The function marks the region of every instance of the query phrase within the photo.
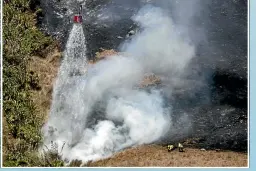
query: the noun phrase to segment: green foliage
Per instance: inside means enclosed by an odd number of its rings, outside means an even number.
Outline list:
[[[74,160],[70,162],[69,167],[80,167],[82,165],[82,161],[80,160]]]
[[[37,114],[37,111],[31,99],[30,91],[39,86],[37,81],[35,81],[36,74],[31,75],[27,68],[28,68],[28,61],[31,56],[42,50],[54,41],[49,37],[46,37],[36,26],[36,16],[40,9],[36,8],[33,12],[30,8],[36,1],[28,0],[12,0],[4,3],[3,14],[3,53],[3,115],[9,129],[9,133],[14,140],[14,141],[3,140],[3,145],[5,149],[3,165],[6,166],[45,166],[48,164],[41,163],[41,158],[37,156],[36,151],[41,143],[42,138],[40,132],[43,122],[43,118]],[[50,162],[51,166],[62,166],[64,163],[59,160],[53,160],[54,164]]]
[[[35,166],[40,167],[62,167],[64,166],[64,162],[61,158],[61,154],[54,148],[52,147],[46,151],[41,152],[41,154],[32,150],[31,151],[29,150],[23,151],[24,150],[24,146],[22,146],[14,151],[16,152],[8,155],[8,159],[10,159],[4,162],[4,166],[9,167],[18,167],[20,166],[31,167]],[[19,152],[20,149],[22,152]]]
[[[44,151],[43,156],[40,158],[44,161],[42,165],[44,166],[57,167],[62,167],[64,166],[64,162],[61,159],[61,153],[65,144],[64,143],[60,152],[58,150],[58,146],[57,144],[52,142],[51,147],[51,148],[47,150],[49,151]]]

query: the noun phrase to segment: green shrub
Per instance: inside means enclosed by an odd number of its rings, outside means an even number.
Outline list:
[[[37,77],[35,73],[32,77],[28,70],[28,61],[31,56],[42,50],[49,45],[53,43],[53,41],[50,37],[46,37],[36,26],[36,16],[40,9],[36,8],[32,10],[30,9],[37,1],[27,0],[12,0],[4,3],[3,12],[3,41],[4,39],[3,48],[3,116],[6,121],[9,135],[2,135],[9,138],[10,134],[14,141],[7,141],[5,137],[3,144],[5,148],[3,166],[47,166],[47,164],[53,166],[62,166],[63,162],[58,158],[58,160],[53,160],[54,164],[50,162],[42,163],[41,158],[37,156],[37,151],[42,139],[40,131],[43,123],[43,118],[38,115],[35,105],[32,101],[30,92],[34,87],[38,87],[38,83],[34,81],[33,77]]]

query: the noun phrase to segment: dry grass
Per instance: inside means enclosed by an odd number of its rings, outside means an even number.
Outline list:
[[[225,152],[221,151],[218,152],[214,151],[202,151],[198,149],[187,148],[184,153],[181,153],[176,150],[168,153],[166,147],[155,145],[139,146],[141,147],[132,148],[122,151],[107,159],[97,161],[88,163],[87,166],[94,167],[155,167],[247,167],[247,154],[228,151]],[[39,84],[41,88],[40,90],[35,90],[33,93],[33,100],[37,106],[39,110],[40,114],[44,115],[46,121],[48,115],[51,103],[52,95],[53,84],[58,72],[58,69],[60,65],[60,60],[61,54],[56,48],[54,51],[43,58],[34,56],[30,62],[30,70],[35,72],[38,76]],[[159,84],[161,81],[157,76],[153,75],[147,75],[140,85],[143,87],[154,84]],[[118,53],[112,50],[106,50],[100,53],[97,53],[97,59],[94,63],[99,60]]]
[[[177,150],[171,151],[173,152],[168,152],[166,147],[164,147],[157,145],[146,145],[143,146],[132,148],[126,150],[118,153],[111,157],[110,158],[89,163],[87,166],[92,167],[247,167],[247,154],[228,151],[218,151],[220,152],[212,151],[202,151],[199,149],[195,149],[189,148],[185,149],[185,152],[180,152]]]
[[[95,60],[96,61],[90,61],[90,64],[94,64],[98,62],[99,61],[114,55],[118,55],[125,54],[127,56],[129,56],[129,54],[126,54],[122,52],[116,52],[116,51],[112,49],[108,50],[104,49],[101,49],[101,51],[96,53]],[[151,75],[145,75],[144,79],[143,79],[139,85],[140,88],[146,87],[152,85],[160,84],[161,82],[160,78],[157,76],[153,74],[149,74]]]
[[[57,46],[55,49],[54,49],[44,56],[35,56],[30,59],[29,64],[29,71],[31,71],[38,75],[38,80],[40,88],[39,90],[33,90],[32,93],[32,99],[37,108],[39,116],[40,115],[42,115],[47,121],[49,111],[50,109],[52,97],[53,85],[57,76],[60,65],[61,52],[59,50]],[[113,50],[103,50],[102,48],[103,51],[96,54],[96,61],[91,61],[90,64],[93,64],[104,58],[118,53]]]
[[[113,56],[120,55],[121,57],[121,55],[126,57],[130,57],[132,55],[125,52],[118,52],[113,49],[108,49],[110,50],[106,49],[100,48],[100,51],[98,52],[96,52],[94,60],[91,60],[90,63],[93,64],[97,63],[99,61],[107,58]]]
[[[119,53],[112,49],[109,50],[101,49],[102,51],[101,52],[97,52],[95,57],[97,58],[95,59],[103,59],[110,56],[114,55],[118,55]]]
[[[35,72],[38,76],[39,86],[40,86],[40,90],[36,90],[32,92],[32,99],[36,105],[38,110],[39,110],[38,113],[42,114],[46,121],[49,112],[52,98],[53,85],[57,76],[59,67],[60,65],[60,60],[61,54],[58,50],[57,48],[50,53],[45,57],[40,57],[34,56],[30,61],[30,71],[31,71]]]
[[[152,85],[154,85],[161,84],[161,80],[160,77],[157,76],[153,74],[149,74],[151,75],[145,75],[144,79],[141,81],[140,86],[141,88],[146,87]]]

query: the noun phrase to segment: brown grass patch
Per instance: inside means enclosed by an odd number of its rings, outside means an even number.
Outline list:
[[[90,64],[94,64],[98,62],[99,61],[114,55],[123,55],[121,54],[128,56],[130,55],[122,52],[116,52],[116,51],[112,49],[108,50],[104,49],[101,49],[101,51],[96,53],[95,60],[93,61],[89,61]],[[161,83],[161,81],[160,77],[157,76],[153,74],[148,74],[147,76],[146,74],[144,78],[139,85],[140,88],[142,88],[152,85],[156,85]]]
[[[184,153],[181,153],[176,150],[168,152],[166,147],[164,147],[157,145],[147,145],[143,146],[130,148],[116,154],[109,158],[93,162],[89,162],[86,166],[93,167],[247,167],[247,154],[228,151],[201,151],[200,149],[186,148]],[[31,59],[30,64],[30,70],[35,72],[38,76],[40,90],[34,90],[32,98],[39,110],[39,113],[43,115],[46,121],[49,112],[51,103],[52,95],[53,85],[57,76],[58,71],[60,64],[60,60],[61,54],[56,48],[52,53],[48,54],[47,57],[42,58],[36,56]],[[143,87],[154,84],[158,84],[161,82],[160,78],[154,75],[146,75],[144,79],[141,83],[141,87]],[[102,52],[97,54],[98,55],[97,59],[104,59],[105,57],[117,54],[117,52],[110,50],[106,50]],[[79,161],[75,161],[72,165],[78,165]],[[6,141],[9,136],[5,136]],[[5,131],[9,130],[6,127]],[[9,141],[13,141],[10,138]]]
[[[38,80],[40,88],[40,90],[34,90],[32,93],[32,99],[36,105],[39,112],[41,114],[47,119],[48,114],[50,109],[51,101],[52,97],[53,85],[57,76],[60,63],[61,54],[57,48],[50,53],[45,57],[41,57],[35,56],[31,58],[29,66],[30,66],[30,71],[32,71],[36,74],[38,75]]]
[[[161,80],[160,77],[157,76],[153,74],[149,74],[151,75],[145,75],[144,79],[141,81],[140,86],[141,88],[146,87],[152,85],[154,85],[161,84]]]
[[[86,166],[93,167],[247,167],[247,154],[243,153],[239,153],[230,151],[223,151],[219,152],[213,151],[201,151],[200,149],[186,148],[184,153],[177,150],[171,151],[173,152],[168,152],[166,147],[164,147],[157,145],[146,145],[144,146],[136,147],[125,150],[121,152],[117,153],[110,158],[92,162]]]
[[[101,49],[101,52],[96,52],[96,57],[95,55],[96,59],[103,59],[110,56],[116,55],[120,54],[119,53],[112,49],[108,50],[104,49]]]

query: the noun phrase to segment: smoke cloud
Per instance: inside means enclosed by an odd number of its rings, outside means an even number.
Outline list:
[[[156,87],[149,90],[144,90],[137,87],[146,73],[153,73],[170,78],[176,79],[175,84],[176,88],[184,86],[186,83],[183,75],[188,71],[186,68],[195,56],[195,48],[189,38],[179,32],[179,28],[167,14],[161,8],[150,5],[146,5],[132,18],[142,29],[129,40],[123,43],[121,49],[125,55],[116,55],[103,60],[94,65],[88,65],[86,59],[86,51],[85,40],[83,30],[81,25],[74,25],[70,33],[59,74],[54,88],[53,97],[53,101],[48,121],[43,129],[44,139],[44,143],[48,146],[53,142],[57,144],[58,151],[61,152],[62,156],[67,162],[76,159],[86,162],[90,160],[96,160],[111,156],[116,152],[128,147],[151,143],[161,140],[172,128],[172,104],[166,104],[164,97],[166,91]],[[168,93],[170,97],[174,87],[168,86]],[[184,118],[185,122],[189,125],[189,118]]]

